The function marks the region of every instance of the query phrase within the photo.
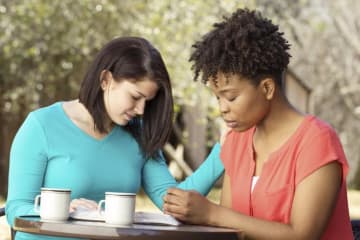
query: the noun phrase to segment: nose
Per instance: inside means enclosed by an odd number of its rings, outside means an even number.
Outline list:
[[[222,100],[221,97],[218,101],[219,105],[219,109],[222,114],[229,112],[229,107],[225,100]]]
[[[145,104],[145,100],[141,99],[143,100],[138,101],[136,105],[134,110],[137,115],[142,115],[144,114]]]

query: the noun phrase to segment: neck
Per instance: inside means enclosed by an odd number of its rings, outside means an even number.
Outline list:
[[[295,130],[302,120],[304,115],[295,109],[288,101],[285,96],[277,96],[271,103],[269,113],[256,127],[256,135],[269,140],[285,135]]]
[[[89,112],[87,108],[80,102],[77,100],[79,112],[81,113],[81,117],[82,121],[96,132],[98,132],[98,130],[96,127],[94,120],[92,116]],[[106,119],[105,122],[105,134],[109,133],[112,129],[113,128],[113,124],[111,120],[110,119]]]

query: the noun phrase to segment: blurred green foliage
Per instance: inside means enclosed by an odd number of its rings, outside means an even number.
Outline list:
[[[206,88],[200,83],[194,82],[189,59],[192,44],[211,28],[212,24],[239,7],[257,8],[276,22],[280,22],[292,40],[293,48],[301,47],[297,54],[306,53],[296,61],[311,67],[301,71],[301,75],[314,85],[314,92],[327,95],[331,100],[336,93],[321,90],[323,86],[328,86],[328,80],[337,81],[328,69],[339,64],[340,70],[335,71],[342,78],[340,59],[336,53],[333,61],[326,65],[312,50],[301,48],[304,44],[301,37],[314,36],[314,40],[328,52],[327,49],[337,49],[338,45],[321,39],[324,30],[334,26],[324,21],[315,21],[324,9],[318,1],[302,0],[298,1],[248,0],[210,0],[206,1],[192,0],[32,0],[0,0],[0,195],[6,195],[8,163],[10,146],[14,135],[29,111],[61,100],[69,100],[77,98],[79,85],[89,63],[100,48],[114,37],[129,35],[145,37],[159,49],[167,65],[172,81],[176,112],[182,111],[185,106],[192,107],[196,104],[199,109],[192,112],[205,122],[209,123],[215,119],[218,114],[216,99],[210,95]],[[314,104],[332,116],[333,105],[326,108],[321,101]],[[212,145],[211,137],[214,127],[210,125],[207,145]],[[326,39],[339,39],[338,31]],[[329,19],[339,12],[335,11],[324,19]],[[315,63],[303,61],[307,59],[315,59]],[[185,139],[188,133],[184,130],[181,134]],[[338,109],[339,113],[344,107],[340,104]],[[358,156],[357,147],[353,155]],[[331,116],[323,119],[332,120]],[[320,83],[321,78],[326,84]],[[203,117],[202,111],[208,116]],[[343,45],[344,50],[349,45]],[[348,114],[338,114],[343,117]],[[347,129],[348,133],[355,132]]]
[[[143,36],[151,41],[161,51],[168,66],[174,84],[174,94],[178,101],[186,101],[190,104],[194,86],[188,60],[191,45],[196,37],[208,30],[212,23],[229,8],[236,7],[232,1],[196,1],[192,0],[178,1],[159,1],[103,0],[99,1],[91,0],[74,1],[70,0],[42,0],[12,1],[2,0],[0,4],[0,31],[2,35],[0,39],[1,52],[0,61],[0,77],[1,97],[0,110],[8,118],[16,118],[20,112],[25,112],[57,100],[63,100],[76,97],[79,84],[89,62],[100,47],[116,36],[131,35]]]
[[[188,61],[192,44],[194,40],[210,28],[212,23],[226,12],[243,5],[230,0],[218,1],[198,1],[194,0],[172,1],[142,0],[83,0],[79,1],[67,0],[0,0],[0,151],[0,193],[6,193],[8,161],[9,150],[13,136],[29,111],[52,103],[61,100],[69,100],[77,97],[79,85],[89,63],[97,52],[105,43],[118,36],[133,35],[145,37],[150,41],[160,50],[168,67],[172,80],[176,106],[174,110],[179,111],[183,104],[194,105],[200,98],[208,100],[209,96],[204,87],[197,89],[195,94],[194,90],[197,84],[192,81],[193,76]],[[217,114],[217,111],[209,111],[210,114]]]

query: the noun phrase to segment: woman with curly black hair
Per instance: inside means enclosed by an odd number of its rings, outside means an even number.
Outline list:
[[[276,26],[269,20],[262,17],[260,13],[246,9],[239,9],[224,21],[214,24],[214,29],[204,36],[200,41],[196,42],[190,60],[194,62],[195,79],[201,78],[210,88],[217,97],[222,117],[230,129],[221,150],[221,156],[225,169],[225,174],[220,205],[216,205],[195,192],[176,189],[170,189],[165,197],[164,211],[181,220],[197,224],[207,224],[239,229],[241,237],[255,239],[353,239],[347,202],[346,183],[346,176],[348,172],[348,164],[340,142],[335,132],[328,124],[314,116],[302,113],[293,107],[286,98],[283,87],[283,80],[290,56],[288,52],[290,46]]]

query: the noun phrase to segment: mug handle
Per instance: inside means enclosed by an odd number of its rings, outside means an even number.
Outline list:
[[[38,213],[40,212],[40,206],[39,202],[41,197],[41,195],[37,195],[35,198],[34,207],[34,211]]]
[[[101,216],[104,212],[102,209],[102,205],[105,204],[105,200],[103,199],[104,200],[100,200],[98,204],[98,211]]]

